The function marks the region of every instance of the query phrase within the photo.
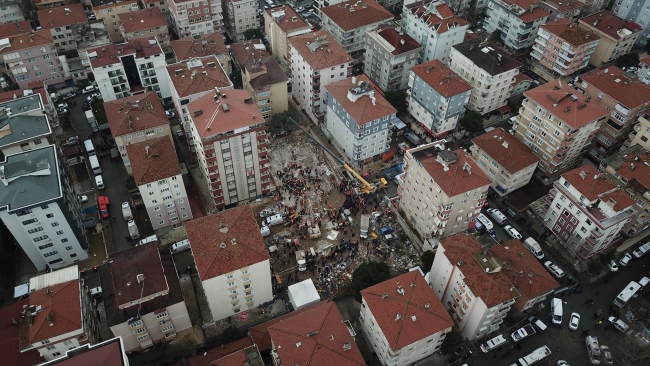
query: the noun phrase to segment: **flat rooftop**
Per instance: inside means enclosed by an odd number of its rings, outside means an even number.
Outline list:
[[[25,97],[9,100],[0,104],[0,149],[6,146],[14,145],[23,141],[28,141],[51,134],[51,130],[47,116],[43,112],[43,105],[40,94],[33,94]]]

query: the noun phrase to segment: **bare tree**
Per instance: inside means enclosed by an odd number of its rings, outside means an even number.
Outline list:
[[[615,347],[612,348],[613,356],[618,359],[617,365],[628,366],[636,366],[650,363],[650,346],[643,346],[635,334],[627,334],[622,337],[616,337]]]

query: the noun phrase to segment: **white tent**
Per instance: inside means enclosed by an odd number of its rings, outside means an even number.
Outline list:
[[[289,298],[294,310],[297,310],[320,301],[320,297],[311,279],[308,279],[301,282],[295,284],[288,287],[288,294]]]

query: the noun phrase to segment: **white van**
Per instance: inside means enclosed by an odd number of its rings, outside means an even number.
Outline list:
[[[264,226],[268,226],[269,227],[277,225],[283,223],[283,216],[280,214],[276,215],[275,215],[267,217],[263,222]]]
[[[488,213],[497,223],[501,225],[505,224],[507,220],[506,216],[497,209],[496,208],[492,208],[487,210]]]
[[[553,324],[560,325],[561,325],[563,316],[563,304],[561,299],[557,298],[553,298],[551,301],[551,308],[552,320]]]
[[[638,283],[643,289],[649,282],[650,284],[650,278],[644,276],[641,280],[638,281]]]
[[[494,228],[493,224],[485,215],[481,214],[479,214],[476,219],[479,223],[480,222],[485,229],[490,232],[494,230]]]
[[[178,253],[185,250],[190,249],[190,244],[188,238],[184,240],[180,241],[173,244],[172,245],[170,249],[171,253],[174,254]]]
[[[496,337],[495,337],[480,345],[480,349],[485,353],[487,353],[497,348],[508,341],[504,335],[500,335]]]
[[[529,237],[525,240],[523,244],[525,248],[529,250],[536,258],[540,260],[544,258],[544,254],[538,242],[534,239]]]
[[[266,237],[270,235],[271,233],[269,227],[265,226],[262,226],[260,230],[260,233],[262,237]]]
[[[530,316],[528,319],[529,323],[534,325],[542,332],[546,330],[547,328],[547,326],[542,321],[538,319],[534,316]]]
[[[83,94],[94,92],[96,90],[96,86],[95,85],[91,85],[86,87],[82,90],[82,93],[85,93]]]
[[[103,190],[105,187],[103,180],[103,178],[101,174],[100,175],[96,175],[95,178],[96,185],[98,190]]]
[[[92,155],[96,153],[95,152],[94,146],[92,142],[93,141],[89,139],[84,141],[84,146],[86,151],[88,155]]]
[[[102,172],[98,159],[96,155],[91,155],[90,157],[89,155],[89,160],[92,171],[95,175],[101,174]]]

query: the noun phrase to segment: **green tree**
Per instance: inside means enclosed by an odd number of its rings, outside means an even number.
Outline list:
[[[503,33],[501,30],[497,29],[491,34],[491,40],[496,41],[500,41]]]
[[[230,75],[230,79],[233,83],[234,88],[237,89],[241,89],[243,88],[243,84],[241,72],[240,70],[233,67]]]
[[[639,64],[640,60],[638,53],[628,53],[630,54],[626,54],[619,57],[613,61],[614,65],[620,68],[630,66],[635,66]]]
[[[460,332],[452,328],[452,331],[447,334],[440,349],[441,352],[446,355],[454,352],[465,342]]]
[[[250,28],[252,29],[247,29],[244,33],[244,37],[246,40],[255,39],[262,39],[264,35],[264,33],[258,28]]]
[[[299,122],[299,118],[296,112],[292,110],[287,110],[287,111],[273,115],[269,127],[269,131],[275,134],[281,134],[285,132],[294,130],[297,126],[290,120],[292,119],[297,122]]]
[[[406,90],[389,90],[384,94],[385,99],[397,110],[397,114],[401,116],[406,115],[408,112],[406,101],[407,97]]]
[[[351,287],[354,292],[354,299],[361,303],[361,291],[369,287],[387,280],[391,278],[390,269],[386,263],[371,261],[366,263],[362,263],[353,273]]]
[[[428,250],[424,252],[423,253],[420,258],[423,272],[426,273],[430,271],[434,260],[435,254],[432,250]]]
[[[469,132],[477,132],[483,129],[483,116],[479,113],[475,111],[471,110],[467,110],[467,111],[463,117],[460,121],[460,125]]]
[[[227,344],[242,338],[239,333],[238,329],[234,326],[231,325],[226,328],[225,328],[223,333],[222,334],[222,339],[221,339],[223,344]]]

